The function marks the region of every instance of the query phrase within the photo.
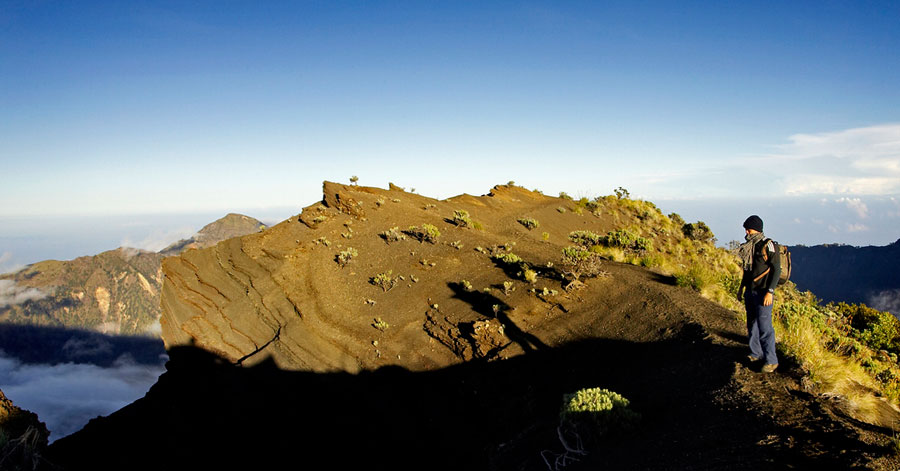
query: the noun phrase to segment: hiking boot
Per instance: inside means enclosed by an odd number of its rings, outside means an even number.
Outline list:
[[[777,369],[778,365],[779,364],[767,364],[762,367],[761,372],[766,373],[772,373]]]
[[[762,359],[750,354],[752,355],[747,355],[747,358],[749,362],[754,363],[759,361]]]

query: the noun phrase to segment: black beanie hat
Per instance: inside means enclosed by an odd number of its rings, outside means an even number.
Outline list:
[[[759,232],[763,232],[763,221],[758,215],[752,215],[744,221],[743,226],[746,229],[751,229],[755,230]]]

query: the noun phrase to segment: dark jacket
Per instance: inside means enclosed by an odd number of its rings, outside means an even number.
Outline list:
[[[749,290],[774,292],[779,280],[781,272],[780,256],[778,255],[775,242],[770,239],[763,239],[754,246],[751,270],[744,270],[741,286]]]

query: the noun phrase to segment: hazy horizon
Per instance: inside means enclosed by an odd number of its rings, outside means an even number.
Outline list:
[[[678,213],[688,222],[703,221],[709,225],[718,239],[718,245],[723,246],[731,240],[739,240],[744,236],[740,225],[749,214],[758,214],[765,220],[767,234],[787,245],[844,244],[858,246],[885,246],[900,239],[900,227],[896,224],[900,209],[900,200],[890,197],[821,197],[761,200],[757,202],[724,200],[707,201],[696,199],[651,201],[665,214]],[[130,247],[153,251],[158,251],[176,241],[190,237],[207,224],[232,211],[256,218],[270,226],[300,213],[302,206],[296,207],[243,209],[190,213],[135,215],[76,215],[45,217],[0,217],[0,275],[43,260],[69,260],[82,256],[89,256],[120,247]],[[321,195],[310,199],[305,206],[321,199]],[[594,197],[598,194],[570,194],[574,196]],[[474,194],[487,194],[489,188]],[[372,186],[387,187],[386,183]]]

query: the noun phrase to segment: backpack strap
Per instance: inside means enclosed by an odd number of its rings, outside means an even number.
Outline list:
[[[772,242],[774,247],[776,243],[770,238],[767,238],[760,242],[761,251],[764,262],[768,262],[768,257],[766,248],[769,243]],[[768,266],[765,271],[755,278],[753,280],[754,283],[759,281],[763,279],[772,269]],[[777,248],[775,248],[776,256],[777,254]]]
[[[761,246],[761,250],[763,259],[766,263],[768,261],[768,257],[767,253],[766,248],[769,242],[773,242],[771,238],[767,238],[762,241]]]

